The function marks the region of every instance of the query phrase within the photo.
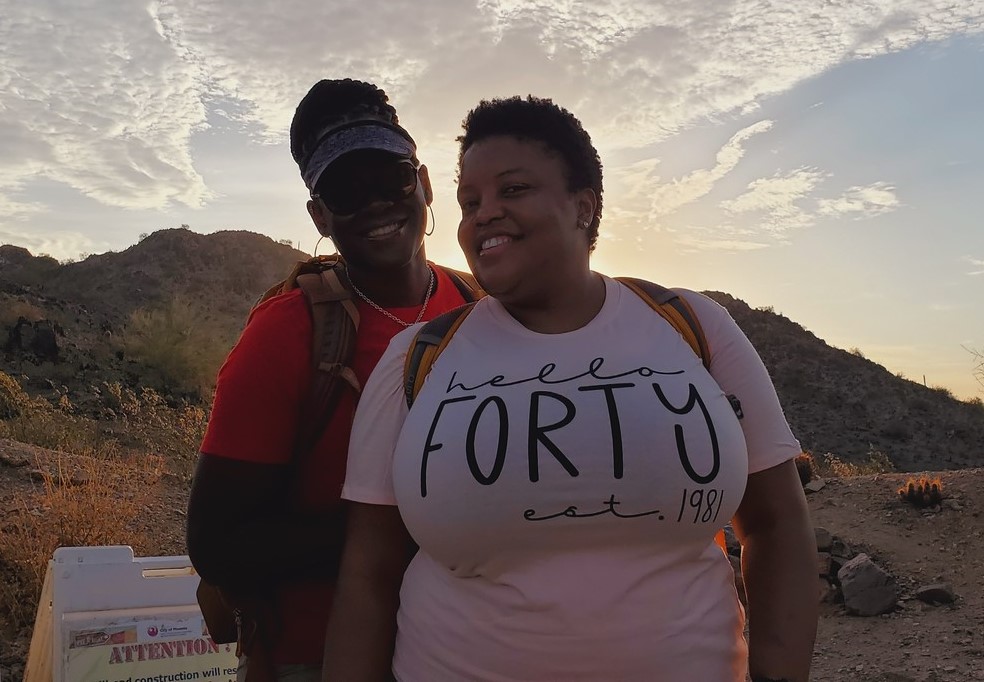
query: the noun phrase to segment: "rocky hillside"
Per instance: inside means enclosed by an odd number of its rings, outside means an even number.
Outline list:
[[[34,257],[23,248],[7,245],[0,247],[0,370],[19,377],[28,391],[54,397],[51,390],[72,394],[72,402],[84,404],[91,387],[104,382],[119,382],[132,386],[146,383],[167,391],[169,387],[135,350],[135,315],[142,324],[143,340],[156,335],[160,344],[168,343],[167,335],[178,336],[173,342],[185,341],[186,354],[199,355],[203,364],[199,372],[214,375],[218,363],[235,339],[252,304],[262,292],[285,276],[295,262],[308,255],[256,233],[233,231],[202,235],[183,228],[158,231],[122,252],[93,255],[80,262],[61,264],[47,256]]]
[[[945,390],[930,388],[895,375],[880,365],[857,354],[832,347],[790,319],[766,310],[752,309],[742,301],[720,292],[706,292],[726,307],[758,350],[771,374],[791,425],[804,448],[818,455],[829,452],[849,461],[866,461],[871,451],[884,452],[900,471],[981,467],[984,463],[984,405],[956,400]]]
[[[35,257],[20,247],[0,246],[0,370],[19,378],[27,390],[54,398],[69,392],[74,404],[85,404],[85,395],[101,382],[118,381],[132,386],[155,379],[147,367],[137,361],[126,340],[138,321],[146,324],[148,310],[185,335],[196,333],[202,347],[219,359],[234,340],[253,301],[305,254],[252,232],[226,232],[202,236],[183,228],[156,232],[123,252],[91,256],[80,262],[61,265],[49,257]],[[829,452],[848,462],[867,462],[873,451],[885,454],[900,471],[984,467],[984,407],[959,401],[947,393],[903,379],[861,356],[832,347],[790,319],[766,310],[757,310],[725,293],[707,292],[727,308],[758,349],[772,375],[790,421],[804,448],[819,456]]]

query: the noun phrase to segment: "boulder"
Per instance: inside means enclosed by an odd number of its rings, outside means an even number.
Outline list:
[[[861,616],[873,616],[895,610],[900,594],[900,589],[896,580],[872,561],[866,554],[862,553],[850,560],[841,567],[837,574],[844,600],[845,606],[849,613]]]
[[[957,596],[950,585],[945,583],[938,583],[925,586],[916,590],[913,596],[921,601],[931,604],[948,604],[952,603],[956,600]]]

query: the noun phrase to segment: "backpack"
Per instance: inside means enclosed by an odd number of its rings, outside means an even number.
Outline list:
[[[442,353],[452,337],[474,306],[474,301],[445,313],[424,324],[413,340],[406,356],[404,375],[404,392],[407,405],[411,407],[422,386],[425,379],[437,357]],[[696,315],[688,303],[673,291],[654,283],[634,278],[620,277],[615,279],[626,286],[641,298],[658,314],[669,322],[681,335],[704,365],[709,371],[710,355],[706,338]],[[742,416],[736,397],[727,396],[740,420]]]
[[[300,419],[300,431],[294,447],[294,461],[312,450],[323,432],[347,384],[358,396],[362,388],[351,366],[360,317],[351,292],[338,275],[346,265],[337,253],[298,262],[286,279],[270,287],[254,304],[253,309],[273,297],[300,288],[310,313],[312,322],[311,385]],[[447,274],[465,301],[471,304],[485,294],[471,274],[436,265],[431,265]]]
[[[337,254],[328,256],[318,256],[297,263],[286,279],[270,287],[253,305],[251,313],[262,303],[278,295],[300,288],[308,307],[312,320],[311,385],[300,418],[300,430],[293,447],[290,478],[296,479],[302,461],[314,448],[347,385],[359,395],[361,386],[351,366],[353,358],[360,316],[351,294],[339,276],[345,264]],[[237,643],[237,656],[245,653],[252,657],[247,679],[273,679],[265,637],[268,624],[261,619],[261,611],[249,609],[233,600],[220,588],[201,579],[197,591],[197,599],[211,637],[215,643]],[[448,275],[466,302],[472,302],[485,294],[470,274],[434,265]]]

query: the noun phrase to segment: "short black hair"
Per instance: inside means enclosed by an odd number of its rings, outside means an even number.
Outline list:
[[[395,125],[399,125],[399,119],[385,92],[371,83],[346,78],[335,80],[321,80],[312,87],[297,106],[290,128],[290,148],[293,159],[300,166],[307,158],[318,141],[318,134],[331,126],[362,118],[376,118]]]
[[[594,191],[597,203],[595,213],[588,229],[589,245],[593,251],[597,241],[599,225],[602,212],[603,178],[602,163],[589,135],[575,116],[549,99],[528,95],[525,99],[519,96],[501,99],[484,100],[468,113],[462,123],[464,134],[457,138],[459,145],[458,170],[460,175],[462,157],[475,142],[491,137],[503,135],[541,143],[550,151],[560,157],[566,167],[568,190],[572,192],[587,188]]]

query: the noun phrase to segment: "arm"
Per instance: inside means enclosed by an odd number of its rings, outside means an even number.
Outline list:
[[[291,464],[299,423],[308,395],[311,373],[311,318],[300,292],[274,298],[257,308],[219,373],[212,410],[189,500],[187,531],[188,554],[204,579],[233,593],[251,594],[281,582],[333,576],[342,539],[343,507],[340,501],[318,514],[294,512],[291,497],[297,486],[297,468]],[[341,460],[345,453],[313,452],[303,456],[320,458],[328,466]]]
[[[336,575],[344,531],[344,507],[340,504],[330,513],[321,515],[299,514],[287,511],[286,496],[290,466],[247,462],[202,453],[199,459],[189,500],[187,524],[187,542],[189,555],[196,569],[208,581],[236,593],[255,594],[260,587],[282,582],[329,578]]]
[[[753,680],[758,676],[800,682],[808,680],[818,616],[816,591],[817,573],[816,546],[806,502],[793,461],[789,461],[750,475],[744,497],[734,519],[735,532],[742,544],[742,569],[748,601],[749,623],[749,668]]]
[[[396,617],[399,604],[399,594],[405,570],[416,549],[395,506],[353,503],[350,510],[347,539],[342,561],[337,589],[327,630],[322,681],[343,680],[350,682],[390,681],[397,626]]]

